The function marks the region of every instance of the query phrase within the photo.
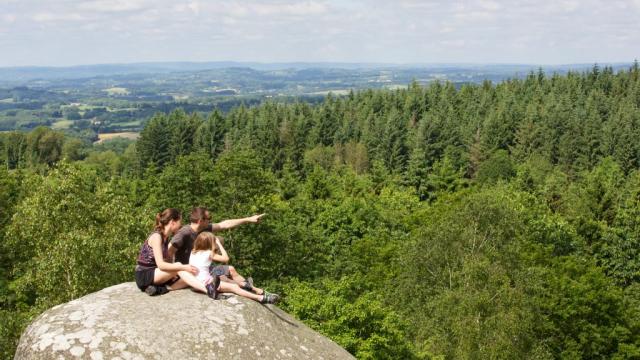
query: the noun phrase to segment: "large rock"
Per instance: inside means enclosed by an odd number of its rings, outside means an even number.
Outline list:
[[[55,307],[43,313],[23,333],[16,352],[15,359],[71,359],[75,358],[98,359],[313,359],[353,359],[351,355],[335,343],[312,330],[273,305],[266,306],[244,298],[232,296],[222,300],[211,300],[207,296],[187,290],[174,291],[162,296],[150,297],[138,290],[134,283],[123,283]]]

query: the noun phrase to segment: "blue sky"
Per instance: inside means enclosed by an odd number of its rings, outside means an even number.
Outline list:
[[[388,1],[326,0],[291,1],[179,0],[54,0],[46,1],[24,0],[0,0],[0,66],[47,65],[60,66],[84,64],[144,62],[151,61],[193,61],[310,62],[467,63],[515,63],[548,64],[628,62],[640,57],[640,0],[611,1],[577,0],[534,1],[522,0],[425,1],[407,0]]]

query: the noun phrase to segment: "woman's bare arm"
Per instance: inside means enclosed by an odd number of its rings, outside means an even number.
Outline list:
[[[188,264],[174,263],[170,263],[165,261],[163,257],[162,246],[162,239],[160,235],[156,233],[152,235],[149,239],[149,245],[152,247],[155,260],[157,265],[160,270],[167,271],[187,271],[197,275],[198,269]]]

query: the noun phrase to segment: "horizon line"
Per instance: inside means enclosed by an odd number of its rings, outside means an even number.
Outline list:
[[[386,62],[364,61],[360,62],[356,61],[279,61],[272,62],[254,61],[221,60],[207,61],[188,61],[182,60],[123,62],[91,63],[81,64],[59,65],[18,65],[0,66],[0,69],[18,69],[41,68],[58,69],[101,66],[130,66],[141,65],[186,64],[202,65],[211,64],[224,64],[226,63],[244,65],[254,64],[261,65],[318,65],[379,66],[392,66],[396,67],[417,66],[421,67],[438,66],[485,66],[489,65],[508,66],[526,66],[547,67],[611,65],[623,65],[632,64],[638,61],[638,58],[631,61],[602,61],[566,63],[530,63],[508,62]]]

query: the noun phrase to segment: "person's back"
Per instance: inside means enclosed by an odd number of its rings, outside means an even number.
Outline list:
[[[195,266],[199,271],[196,278],[204,283],[212,276],[209,273],[209,267],[211,264],[211,250],[204,250],[202,251],[196,251],[191,253],[189,260],[189,264]]]

